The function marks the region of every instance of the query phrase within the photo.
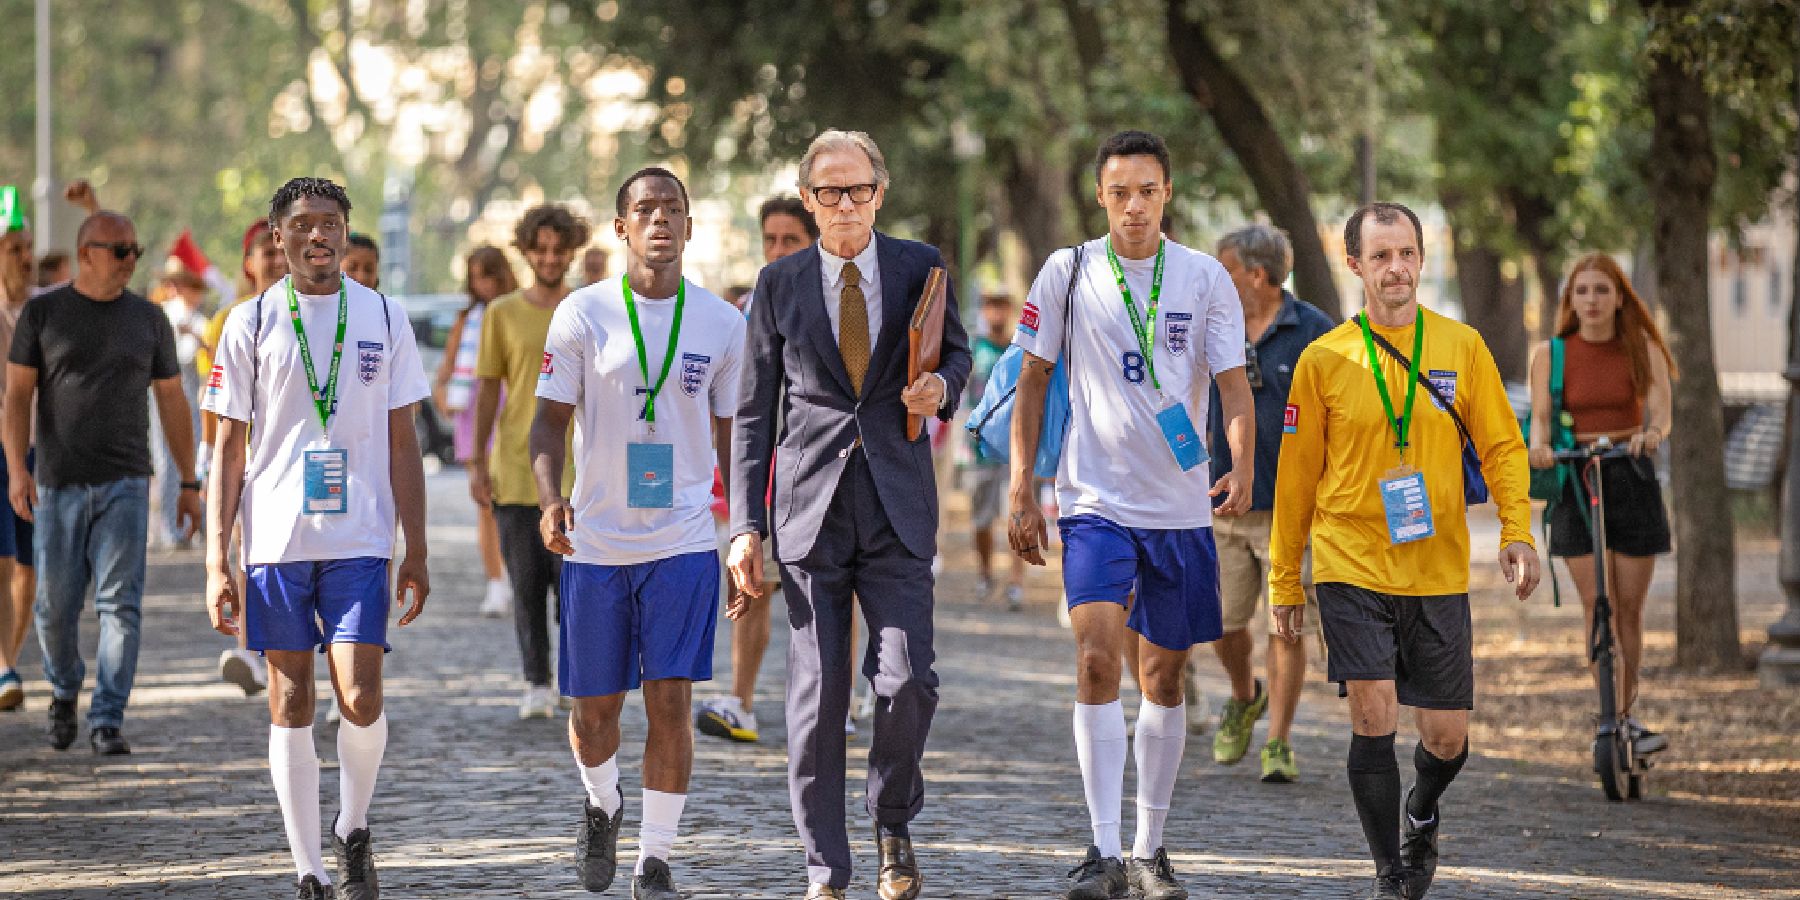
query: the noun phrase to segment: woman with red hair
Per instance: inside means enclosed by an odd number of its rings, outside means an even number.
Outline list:
[[[1668,738],[1643,727],[1630,713],[1637,694],[1643,643],[1643,611],[1657,556],[1670,551],[1670,531],[1652,458],[1665,438],[1671,421],[1671,383],[1675,367],[1659,328],[1616,260],[1606,254],[1592,253],[1577,259],[1563,288],[1554,341],[1560,344],[1563,366],[1561,407],[1575,444],[1584,446],[1603,438],[1630,448],[1630,457],[1604,460],[1601,467],[1606,507],[1603,513],[1608,545],[1608,583],[1620,656],[1619,709],[1627,715],[1637,753],[1665,750]],[[1549,518],[1550,556],[1561,558],[1581,597],[1590,627],[1594,610],[1595,578],[1592,540],[1575,478],[1566,478]],[[1551,418],[1551,341],[1535,347],[1529,372],[1532,408],[1530,464],[1539,470],[1553,467]]]

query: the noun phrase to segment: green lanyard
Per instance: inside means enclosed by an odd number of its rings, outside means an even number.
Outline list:
[[[1367,314],[1360,314],[1356,317],[1360,326],[1371,369],[1374,375],[1378,392],[1389,422],[1396,436],[1395,447],[1403,453],[1409,447],[1408,440],[1421,360],[1423,331],[1423,311],[1415,311],[1415,330],[1411,359],[1408,371],[1408,384],[1403,414],[1396,418],[1380,360],[1376,353]]]
[[[347,289],[341,277],[337,315],[336,332],[327,381],[321,390],[292,278],[287,279],[288,304],[304,371],[322,427],[328,433],[330,417],[334,414],[337,402],[337,389],[347,324]]]
[[[645,405],[644,417],[654,431],[655,417],[655,400],[668,378],[677,349],[685,298],[685,278],[679,283],[669,335],[668,345],[660,375],[654,386],[650,386],[649,365],[633,293],[630,287],[628,276],[621,276],[622,292],[633,336],[640,368],[648,394]]]
[[[1154,370],[1154,345],[1153,336],[1162,285],[1166,244],[1160,241],[1154,265],[1152,286],[1146,314],[1140,314],[1134,302],[1122,267],[1109,239],[1107,245],[1107,256],[1131,320],[1146,367],[1149,371],[1153,386],[1160,392],[1160,384]]]

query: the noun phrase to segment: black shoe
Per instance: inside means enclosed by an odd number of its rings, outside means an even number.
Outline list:
[[[321,884],[316,876],[308,874],[299,882],[296,897],[300,900],[334,900],[335,894],[331,886]]]
[[[884,834],[881,827],[876,825],[876,842],[879,852],[878,893],[881,900],[916,900],[922,888],[922,879],[909,837],[902,837]]]
[[[633,880],[632,891],[633,900],[680,900],[684,896],[675,888],[669,867],[663,860],[652,857],[644,861],[642,873],[635,876]]]
[[[128,755],[132,752],[129,745],[122,736],[118,727],[102,726],[91,729],[90,744],[97,755],[111,756]]]
[[[1127,865],[1127,880],[1133,897],[1143,900],[1188,900],[1188,892],[1175,880],[1171,864],[1164,849],[1159,847],[1150,860],[1132,858]]]
[[[334,822],[331,833],[331,842],[337,865],[337,882],[344,900],[376,900],[379,896],[379,886],[372,852],[370,832],[366,827],[352,831],[348,839],[339,839]]]
[[[66,700],[52,699],[49,711],[49,725],[47,733],[52,747],[57,750],[65,750],[73,744],[78,734],[78,726],[76,716],[77,701],[73,699]]]
[[[1438,809],[1434,808],[1430,822],[1416,825],[1408,809],[1413,788],[1409,788],[1403,806],[1403,831],[1400,855],[1401,866],[1399,875],[1404,879],[1408,900],[1423,900],[1433,881],[1438,859],[1438,835],[1441,819]]]
[[[1401,876],[1397,875],[1377,876],[1370,891],[1364,896],[1369,900],[1409,900],[1409,896],[1405,891],[1405,883]]]
[[[1122,900],[1130,895],[1125,864],[1120,859],[1101,856],[1097,846],[1090,845],[1084,861],[1068,873],[1070,885],[1064,895],[1064,900]]]
[[[617,866],[617,841],[624,810],[624,799],[621,789],[619,809],[610,816],[584,799],[584,817],[577,834],[576,865],[578,875],[584,888],[591,892],[607,891],[615,878]]]

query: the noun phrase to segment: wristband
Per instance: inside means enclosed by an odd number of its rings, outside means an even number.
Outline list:
[[[185,491],[190,491],[199,492],[203,489],[201,481],[195,480],[193,481],[184,481],[179,483],[179,487]]]

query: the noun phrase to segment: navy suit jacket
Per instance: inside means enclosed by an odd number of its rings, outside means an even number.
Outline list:
[[[734,433],[730,505],[733,536],[752,532],[774,538],[778,560],[794,563],[810,553],[853,446],[860,437],[886,516],[907,550],[925,560],[935,556],[939,506],[928,435],[911,442],[905,435],[906,411],[900,395],[907,382],[907,326],[931,267],[945,265],[937,248],[876,233],[883,319],[860,396],[855,396],[825,305],[839,300],[824,297],[820,252],[816,244],[764,267],[757,280],[748,326],[748,344]],[[948,297],[939,371],[948,393],[940,418],[949,421],[963,392],[972,364],[953,289]],[[772,465],[774,470],[772,503],[765,503]]]

